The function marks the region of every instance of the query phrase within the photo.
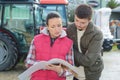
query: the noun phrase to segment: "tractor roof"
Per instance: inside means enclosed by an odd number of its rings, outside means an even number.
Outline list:
[[[0,0],[0,3],[8,3],[6,4],[10,3],[14,4],[19,3],[26,4],[29,3],[27,4],[31,3],[29,4],[34,3],[39,3],[39,0]]]
[[[40,4],[68,4],[68,0],[40,0]]]

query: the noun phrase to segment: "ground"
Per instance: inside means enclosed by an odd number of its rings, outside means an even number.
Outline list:
[[[120,76],[119,78],[120,72],[120,51],[118,50],[113,50],[109,52],[104,52],[103,58],[105,67],[104,68],[102,75],[100,79],[101,80],[120,80]],[[17,76],[24,71],[25,71],[25,68],[23,64],[18,64],[14,70],[8,71],[0,72],[0,80],[18,80]],[[84,80],[84,72],[82,66],[79,71],[81,75],[81,79],[79,80]],[[67,80],[72,80],[72,76],[70,77],[68,77]]]

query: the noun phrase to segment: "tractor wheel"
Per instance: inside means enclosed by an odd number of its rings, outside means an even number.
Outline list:
[[[13,66],[14,68],[17,63],[18,57],[18,53],[17,48],[15,44],[15,43],[10,36],[2,32],[0,32],[0,71],[7,70],[9,70],[13,68]]]

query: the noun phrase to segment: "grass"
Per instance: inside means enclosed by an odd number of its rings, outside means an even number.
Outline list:
[[[112,47],[112,51],[114,51],[118,50],[118,49],[116,44],[115,43]]]
[[[117,48],[117,44],[113,44],[112,49],[112,51],[120,50],[120,49]]]

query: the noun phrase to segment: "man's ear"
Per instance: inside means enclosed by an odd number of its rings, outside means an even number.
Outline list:
[[[91,18],[88,18],[89,22],[91,21]]]

